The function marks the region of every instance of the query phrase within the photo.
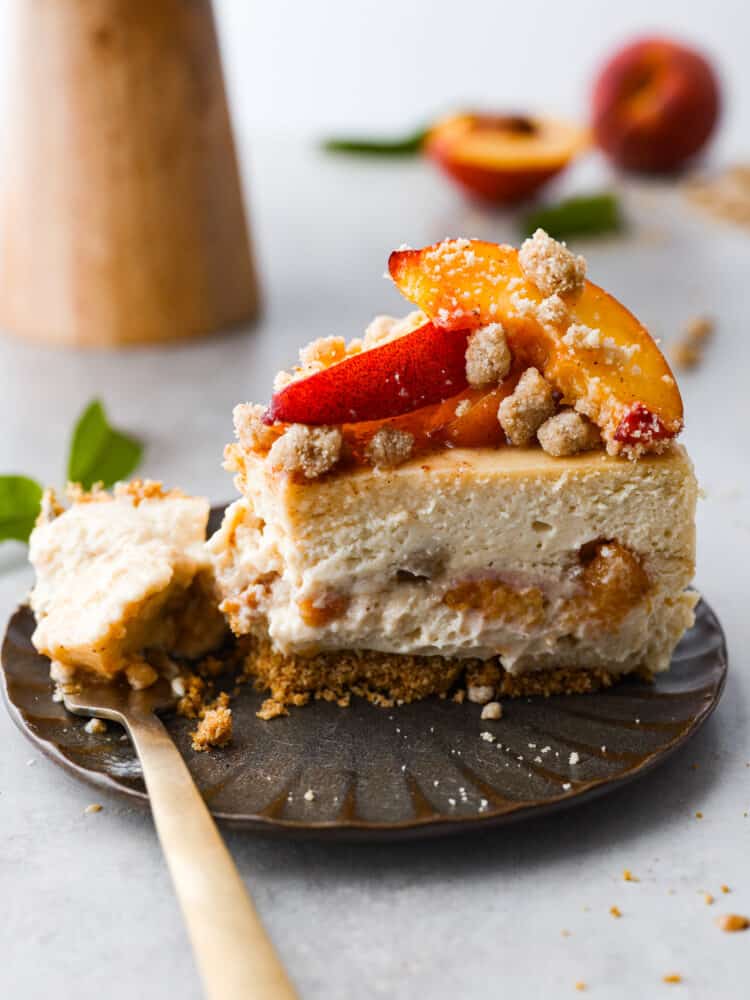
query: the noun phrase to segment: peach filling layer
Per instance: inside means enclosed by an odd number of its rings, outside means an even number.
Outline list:
[[[584,547],[580,556],[580,569],[577,575],[577,593],[564,599],[556,615],[556,622],[566,628],[582,621],[608,629],[615,629],[626,616],[646,595],[650,586],[649,578],[637,557],[619,542],[598,542]],[[443,600],[450,608],[458,610],[477,610],[490,619],[499,620],[511,627],[525,631],[543,623],[549,601],[540,587],[515,588],[501,581],[486,579],[465,581],[447,591]]]
[[[650,588],[650,581],[638,558],[626,547],[615,541],[599,541],[584,546],[579,555],[579,564],[573,575],[575,592],[564,598],[555,608],[555,623],[571,629],[582,622],[609,630],[617,628],[630,611],[645,597]],[[510,628],[524,632],[542,626],[549,612],[551,602],[540,586],[517,587],[496,578],[483,578],[462,581],[446,591],[442,600],[449,608],[459,611],[477,611],[490,620],[500,622]],[[345,614],[349,605],[349,598],[335,591],[326,591],[314,597],[297,601],[301,618],[309,627],[322,628]]]

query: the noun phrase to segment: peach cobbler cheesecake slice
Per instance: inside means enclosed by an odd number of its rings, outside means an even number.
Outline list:
[[[158,482],[136,481],[115,487],[114,492],[70,490],[70,506],[61,506],[50,491],[46,494],[41,515],[30,539],[30,558],[37,576],[29,599],[38,623],[31,639],[36,649],[51,659],[53,679],[64,684],[80,672],[110,680],[124,675],[136,689],[153,684],[168,654],[195,658],[220,644],[226,627],[217,609],[211,567],[204,541],[210,506],[206,499],[187,496],[178,490],[164,490]]]
[[[651,674],[667,668],[676,642],[691,623],[695,594],[684,591],[694,572],[694,516],[697,490],[690,460],[675,439],[682,426],[682,401],[668,364],[647,331],[622,305],[585,278],[586,262],[539,230],[521,249],[470,240],[451,240],[423,249],[392,253],[388,267],[397,286],[419,309],[402,320],[376,318],[362,340],[322,339],[303,349],[297,369],[278,375],[270,407],[242,404],[235,409],[236,442],[226,449],[240,494],[210,545],[224,612],[235,634],[255,636],[256,648],[247,665],[278,707],[317,695],[346,700],[352,690],[386,703],[447,691],[462,678],[485,693],[582,690],[635,670]]]

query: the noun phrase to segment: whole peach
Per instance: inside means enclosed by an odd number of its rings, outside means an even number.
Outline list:
[[[718,120],[720,105],[720,90],[717,78],[709,62],[697,51],[665,38],[651,37],[635,41],[621,50],[606,63],[596,79],[593,94],[593,132],[598,145],[619,166],[629,170],[657,173],[669,173],[679,168],[705,145]]]

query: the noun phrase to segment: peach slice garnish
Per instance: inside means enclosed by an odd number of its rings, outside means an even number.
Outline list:
[[[568,311],[563,321],[544,318],[544,295],[523,275],[515,248],[476,240],[448,240],[423,249],[395,251],[389,258],[389,271],[400,291],[434,321],[447,329],[463,329],[500,321],[505,329],[516,367],[536,366],[562,395],[562,401],[576,407],[599,425],[610,453],[634,455],[659,449],[682,428],[683,409],[680,394],[668,364],[646,329],[622,304],[588,280],[579,294],[562,296]],[[580,347],[563,339],[569,325],[578,324],[600,331],[600,347]]]
[[[264,420],[268,423],[281,422],[315,425],[355,423],[386,419],[446,400],[466,387],[465,356],[468,332],[440,327],[428,322],[412,332],[383,345],[350,357],[310,376],[290,383],[274,395]]]
[[[495,115],[483,113],[466,113],[445,118],[432,127],[426,142],[426,153],[470,195],[497,204],[510,204],[528,198],[566,166],[588,144],[588,132],[564,122],[518,115]]]

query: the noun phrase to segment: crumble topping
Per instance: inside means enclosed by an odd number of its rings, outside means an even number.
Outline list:
[[[512,360],[504,329],[500,323],[493,323],[476,330],[470,337],[466,351],[466,372],[467,380],[471,386],[478,388],[503,381],[510,370]]]
[[[307,369],[326,368],[344,359],[347,355],[346,341],[340,337],[330,337],[319,338],[302,347],[299,352],[300,365]]]
[[[271,427],[263,422],[264,407],[258,404],[245,403],[236,405],[233,411],[233,422],[236,436],[242,448],[249,452],[266,451],[270,449],[278,436]]]
[[[420,310],[415,310],[402,317],[393,317],[389,315],[381,315],[374,317],[366,329],[362,341],[354,340],[349,343],[349,353],[356,353],[359,345],[364,352],[406,335],[427,322],[427,316]]]
[[[536,368],[531,367],[525,370],[513,393],[501,402],[498,411],[498,419],[510,443],[517,446],[523,446],[530,443],[543,423],[555,413],[555,402],[552,387]]]
[[[689,200],[715,217],[737,224],[746,226],[750,225],[750,165],[742,162],[727,167],[714,176],[691,178],[685,186],[685,192]]]
[[[293,473],[298,472],[311,479],[321,476],[332,469],[340,458],[343,441],[341,431],[334,427],[313,427],[302,424],[292,424],[284,435],[275,441],[269,452],[269,459],[273,468]]]
[[[35,523],[37,526],[51,522],[64,513],[65,508],[58,501],[55,490],[51,488],[46,488],[43,492],[40,510]]]
[[[414,436],[409,432],[389,427],[383,427],[375,433],[369,442],[366,449],[366,457],[369,462],[376,467],[394,467],[408,460],[413,452],[414,442]]]
[[[99,812],[103,810],[103,806],[98,803],[92,803],[84,808],[84,814],[94,814]]]
[[[524,241],[519,251],[519,260],[524,276],[546,296],[556,293],[575,292],[582,290],[585,278],[586,268],[585,259],[572,253],[564,243],[554,240],[543,229],[537,229],[533,236]]]
[[[93,735],[99,735],[104,734],[107,730],[107,725],[105,721],[98,718],[94,717],[89,719],[84,728],[87,733]]]
[[[460,418],[464,416],[471,408],[471,402],[467,399],[462,399],[457,405],[455,411],[455,416]]]
[[[545,452],[556,457],[569,456],[580,452],[597,448],[601,443],[599,429],[583,415],[573,410],[564,410],[547,419],[537,431],[538,440]]]
[[[196,730],[191,734],[193,751],[202,752],[214,747],[224,747],[231,741],[233,728],[232,719],[232,710],[228,706],[228,696],[224,692],[217,700],[215,706],[205,710]]]
[[[703,359],[703,353],[706,342],[713,336],[715,325],[713,320],[707,317],[695,317],[688,324],[681,338],[671,347],[670,354],[675,365],[682,369],[690,369],[699,366]]]
[[[312,698],[333,702],[345,708],[353,695],[364,698],[378,707],[389,708],[419,700],[431,695],[447,698],[453,694],[463,694],[462,678],[468,687],[484,676],[497,678],[495,688],[498,694],[515,697],[589,692],[613,684],[614,676],[599,668],[575,668],[562,667],[515,676],[504,671],[497,661],[475,661],[463,659],[351,650],[310,655],[283,654],[274,649],[268,640],[257,640],[246,655],[245,676],[253,679],[255,689],[270,692],[257,714],[258,718],[268,720],[288,714],[287,706],[305,706]],[[483,713],[489,709],[490,714],[482,718],[497,719],[502,718],[502,707],[498,701],[483,706]]]

